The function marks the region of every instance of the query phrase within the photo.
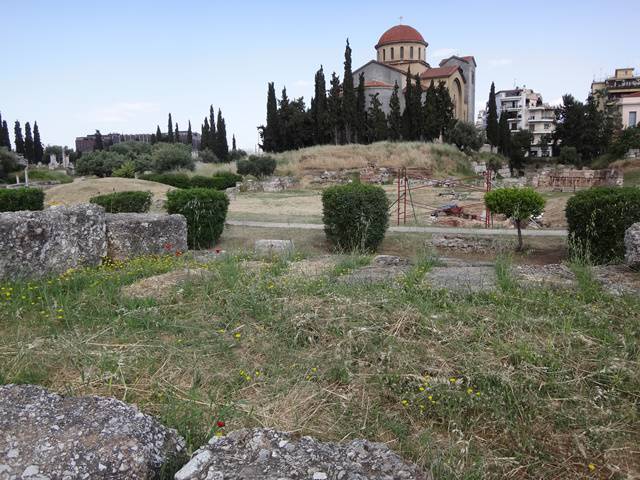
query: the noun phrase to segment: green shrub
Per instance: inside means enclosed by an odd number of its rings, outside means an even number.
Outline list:
[[[41,189],[35,188],[26,188],[11,189],[0,189],[0,212],[7,212],[27,210],[43,210],[44,206],[44,193]]]
[[[236,183],[242,181],[242,176],[231,172],[224,171],[216,173],[213,177],[216,183],[216,190],[225,190],[228,188],[235,187]]]
[[[214,178],[215,177],[210,177],[199,175],[195,175],[190,178],[190,188],[207,188],[211,189],[218,190],[217,186],[218,184]]]
[[[575,247],[589,253],[593,261],[603,263],[620,259],[624,256],[624,233],[633,223],[640,222],[640,189],[633,187],[598,187],[579,192],[568,201],[565,210],[571,241]]]
[[[346,185],[329,187],[322,194],[324,230],[328,240],[338,249],[348,251],[375,251],[383,240],[388,227],[389,213],[389,202],[385,193],[381,187],[356,183]]]
[[[188,243],[190,248],[200,249],[214,247],[223,230],[229,202],[227,196],[222,192],[211,189],[194,188],[186,190],[175,190],[167,193],[167,211],[171,214],[181,214],[186,217],[188,230]]]
[[[258,156],[252,155],[245,159],[241,159],[236,161],[237,168],[237,172],[242,175],[252,175],[256,177],[265,177],[273,174],[276,168],[276,159],[267,155]]]
[[[16,171],[20,169],[19,160],[18,156],[13,152],[4,147],[0,147],[0,180],[4,180],[8,179],[11,173]]]
[[[209,149],[206,148],[201,150],[198,153],[198,159],[200,162],[207,163],[218,163],[219,159],[217,157],[214,152]]]
[[[501,214],[513,220],[516,226],[518,235],[518,250],[522,249],[523,245],[521,231],[522,222],[528,220],[532,217],[540,215],[543,211],[546,202],[544,198],[532,188],[525,188],[513,187],[493,190],[485,194],[484,200],[486,206],[492,213]]]
[[[566,147],[561,147],[559,157],[558,159],[559,163],[567,165],[579,165],[579,156],[576,148],[572,147],[564,146]]]
[[[136,171],[136,166],[135,162],[131,160],[128,160],[118,168],[113,171],[112,174],[114,177],[129,178],[134,178]]]
[[[148,174],[142,175],[138,178],[145,180],[151,181],[168,185],[178,188],[182,188],[186,189],[191,187],[191,182],[190,178],[187,174],[181,173],[165,173],[163,174]]]
[[[151,205],[152,195],[150,192],[136,191],[124,191],[122,192],[116,192],[109,194],[101,195],[90,198],[90,203],[96,204],[102,206],[107,213],[144,213],[148,211]]]

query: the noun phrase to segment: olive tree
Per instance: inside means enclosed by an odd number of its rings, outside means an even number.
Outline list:
[[[518,245],[517,250],[521,252],[523,245],[521,230],[522,222],[527,220],[542,213],[545,205],[545,200],[541,195],[531,188],[522,188],[514,187],[512,188],[503,188],[494,190],[485,194],[485,206],[493,213],[498,214],[502,214],[514,221],[518,234]]]

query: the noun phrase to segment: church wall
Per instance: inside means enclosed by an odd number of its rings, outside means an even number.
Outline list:
[[[365,88],[366,108],[369,109],[371,101],[371,96],[378,93],[378,98],[381,103],[381,109],[388,115],[390,110],[389,107],[390,100],[394,89],[388,88],[380,88],[369,87]],[[400,94],[400,99],[401,109],[405,108],[404,107],[404,100]]]
[[[393,86],[396,81],[402,89],[403,83],[404,75],[400,72],[378,64],[372,63],[359,69],[354,72],[354,83],[357,87],[358,81],[359,73],[364,72],[365,82],[370,81],[381,81]]]
[[[467,114],[465,118],[468,121],[472,123],[476,120],[474,118],[475,112],[475,68],[473,64],[455,58],[451,58],[441,65],[443,66],[449,66],[453,65],[458,66],[462,69],[465,79],[465,101]]]

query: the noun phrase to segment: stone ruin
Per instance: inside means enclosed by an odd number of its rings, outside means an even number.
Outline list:
[[[571,191],[589,188],[596,186],[623,186],[623,174],[621,170],[617,169],[605,169],[601,170],[557,168],[559,169],[544,169],[540,172],[532,176],[529,182],[532,187],[542,189],[547,189],[565,191]]]
[[[52,275],[59,275],[72,268],[100,265],[105,256],[121,261],[144,255],[183,252],[187,250],[187,230],[186,219],[181,215],[135,214],[106,214],[101,206],[91,204],[84,204],[69,207],[63,206],[51,207],[42,211],[0,212],[0,279],[40,278]]]

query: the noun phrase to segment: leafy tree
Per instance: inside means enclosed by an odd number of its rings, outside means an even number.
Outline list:
[[[609,150],[612,155],[616,158],[623,158],[630,149],[640,149],[640,125],[622,130],[612,143]]]
[[[188,146],[181,144],[158,143],[153,146],[151,156],[151,160],[154,171],[161,173],[172,170],[181,169],[186,169],[193,170],[194,166],[194,162],[191,154],[191,150]]]
[[[523,221],[527,221],[532,217],[538,216],[543,212],[545,204],[544,198],[532,188],[515,188],[503,188],[490,191],[485,194],[485,205],[493,214],[501,214],[513,220],[517,229],[518,235],[518,251],[523,250],[523,245],[521,229]]]
[[[100,151],[104,150],[104,147],[102,135],[100,131],[96,130],[95,134],[94,147],[93,151]]]
[[[345,54],[342,95],[342,111],[344,130],[344,138],[346,143],[352,143],[354,135],[357,115],[356,94],[355,94],[352,69],[352,62],[351,55],[352,51],[349,44],[349,40],[347,39],[345,50]]]
[[[511,154],[511,132],[509,128],[508,120],[506,112],[500,115],[499,126],[499,136],[498,149],[499,153],[505,156],[509,157]]]
[[[552,134],[543,134],[540,138],[539,144],[541,151],[541,153],[543,157],[547,157],[549,153],[549,147],[553,140],[553,138]]]
[[[30,123],[26,121],[25,126],[25,139],[24,143],[25,157],[29,163],[33,163],[35,158],[34,143]]]
[[[570,165],[575,165],[579,163],[579,156],[576,148],[569,146],[563,146],[560,148],[559,161],[561,164]]]
[[[526,157],[531,147],[533,136],[529,130],[522,130],[514,133],[511,139],[511,147],[510,162],[509,166],[512,174],[515,172],[522,173],[524,169],[524,165]]]
[[[427,90],[426,88],[423,109],[423,125],[424,137],[426,141],[432,141],[440,136],[440,121],[438,117],[438,100],[436,88],[432,81]]]
[[[381,107],[382,105],[378,97],[380,93],[376,93],[370,96],[370,104],[367,115],[367,140],[370,142],[375,142],[384,140],[388,138],[388,131],[387,120],[384,112]]]
[[[187,136],[187,146],[188,144],[191,148],[193,144],[193,137],[191,124],[189,119],[188,125]]]
[[[44,156],[43,147],[40,136],[39,128],[37,122],[34,122],[33,138],[34,148],[34,162],[37,163],[42,162]]]
[[[498,119],[495,90],[495,86],[492,81],[487,108],[487,119],[486,136],[491,146],[496,147],[500,145],[500,131]]]
[[[477,130],[474,124],[468,122],[458,121],[453,128],[449,131],[447,139],[449,143],[453,143],[461,150],[467,153],[477,151],[482,147],[483,139]]]
[[[330,86],[331,84],[327,101],[328,123],[328,127],[331,133],[331,137],[335,145],[340,144],[340,133],[342,125],[342,118],[341,87],[339,77],[333,71]]]
[[[311,115],[314,127],[313,135],[315,144],[324,144],[328,142],[330,137],[329,130],[329,118],[327,100],[326,83],[322,65],[316,73],[314,84],[314,96],[311,107]]]
[[[198,158],[200,162],[207,163],[217,163],[219,160],[215,154],[215,153],[208,149],[201,149],[198,153]]]
[[[276,99],[274,83],[270,82],[268,85],[267,106],[267,112],[266,125],[259,128],[262,141],[262,149],[267,152],[273,152],[278,151],[280,142],[279,135],[280,129],[279,122],[277,98]]]
[[[226,162],[228,159],[229,151],[227,137],[226,126],[226,122],[222,116],[221,110],[219,108],[218,112],[217,123],[217,131],[215,144],[216,150],[213,150],[221,161]]]
[[[17,154],[24,156],[25,152],[25,148],[23,136],[21,127],[19,121],[15,121],[14,127],[15,143],[15,150]]]
[[[108,177],[112,175],[113,171],[118,169],[128,160],[126,156],[115,152],[100,150],[96,150],[83,154],[76,162],[76,173],[80,175],[95,175],[99,177]]]
[[[20,169],[19,158],[17,154],[11,151],[5,147],[0,147],[0,180],[6,180],[12,172],[14,172]]]
[[[0,137],[2,138],[2,142],[3,146],[9,150],[11,150],[11,143],[8,126],[6,121],[4,120],[3,119],[1,126],[1,133]]]
[[[167,140],[169,143],[174,142],[172,116],[170,112],[168,115],[168,127]]]
[[[44,150],[44,151],[43,155],[45,159],[49,159],[52,154],[56,156],[56,161],[60,163],[61,162],[63,158],[64,150],[62,146],[56,145],[48,145]]]
[[[392,141],[397,141],[402,139],[402,116],[400,107],[399,92],[399,86],[395,81],[394,89],[391,96],[389,105],[390,111],[388,116],[389,136]]]
[[[356,143],[364,143],[366,139],[366,119],[367,113],[366,109],[365,86],[365,80],[364,73],[360,72],[356,95],[356,106],[355,129],[355,139]]]

